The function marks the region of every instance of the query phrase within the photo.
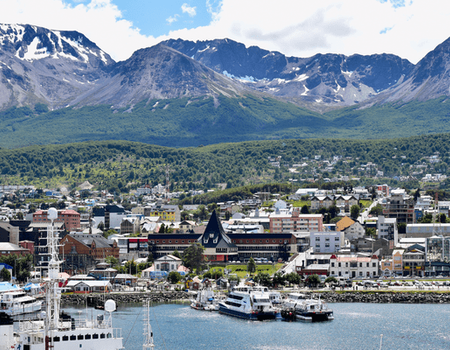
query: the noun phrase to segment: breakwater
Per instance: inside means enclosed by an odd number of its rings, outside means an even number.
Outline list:
[[[142,303],[148,301],[156,304],[160,303],[181,302],[188,302],[192,295],[183,291],[165,291],[163,292],[147,292],[125,293],[115,293],[99,294],[95,293],[87,294],[66,294],[62,295],[62,303],[69,305],[84,305],[87,301],[89,305],[103,305],[104,301],[110,299],[114,300],[117,303]]]
[[[397,291],[393,292],[389,291],[345,291],[343,292],[302,292],[308,297],[317,297],[320,295],[321,299],[330,303],[392,303],[425,304],[437,304],[450,303],[450,293],[446,292],[403,292]],[[96,294],[70,294],[62,295],[62,302],[67,305],[84,305],[87,299],[89,305],[102,305],[104,300],[111,299],[119,303],[142,303],[148,300],[155,304],[160,303],[188,302],[192,295],[184,291],[159,291],[157,292],[122,293]]]
[[[450,293],[428,292],[392,292],[355,291],[333,292],[309,293],[305,294],[315,294],[316,298],[320,294],[322,300],[331,303],[398,303],[421,304],[433,304],[450,303]]]

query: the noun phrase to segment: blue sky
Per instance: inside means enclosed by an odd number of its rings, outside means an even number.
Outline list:
[[[123,17],[133,22],[133,26],[140,29],[141,34],[156,37],[169,34],[168,32],[186,28],[190,29],[202,26],[207,26],[212,20],[212,15],[208,12],[206,0],[170,0],[166,1],[162,0],[112,0],[111,3],[117,6],[121,12]],[[79,5],[80,3],[89,4],[90,0],[66,0],[65,2],[73,6]],[[219,1],[210,1],[209,3],[213,8],[219,5]]]
[[[450,17],[450,0],[247,0],[46,0],[0,0],[0,23],[25,23],[60,30],[76,30],[84,34],[117,61],[129,58],[136,50],[154,45],[170,38],[192,40],[207,40],[228,38],[242,43],[248,46],[255,45],[268,50],[279,51],[289,56],[308,57],[318,53],[359,54],[365,55],[387,53],[395,54],[416,63],[428,53],[450,36],[448,21]]]

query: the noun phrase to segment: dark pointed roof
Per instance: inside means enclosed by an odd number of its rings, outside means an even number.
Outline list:
[[[200,244],[207,248],[226,247],[235,247],[235,246],[225,232],[220,222],[215,210],[214,210],[212,214],[205,230],[202,236],[198,240]]]

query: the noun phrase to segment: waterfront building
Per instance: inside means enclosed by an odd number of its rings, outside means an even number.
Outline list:
[[[227,235],[224,230],[215,211],[214,210],[204,232],[198,240],[201,245],[205,247],[205,251],[204,254],[207,259],[212,262],[221,261],[225,262],[237,258],[238,254],[238,248]]]
[[[340,256],[332,255],[330,258],[330,276],[338,277],[351,278],[360,278],[367,277],[372,278],[379,275],[378,257],[375,254],[370,257],[350,256]]]

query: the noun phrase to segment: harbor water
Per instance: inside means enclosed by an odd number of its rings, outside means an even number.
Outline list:
[[[150,320],[154,335],[155,349],[243,349],[280,350],[303,349],[319,350],[330,349],[450,349],[450,304],[383,304],[337,303],[328,305],[334,310],[335,320],[323,323],[314,323],[274,321],[247,321],[223,315],[216,312],[199,311],[191,309],[188,305],[170,304],[153,306],[150,311]],[[128,350],[142,350],[145,306],[128,304],[120,306],[114,314],[113,326],[122,328],[124,347]],[[71,308],[64,308],[75,317],[84,310]],[[87,312],[96,314],[101,311],[89,309]]]

